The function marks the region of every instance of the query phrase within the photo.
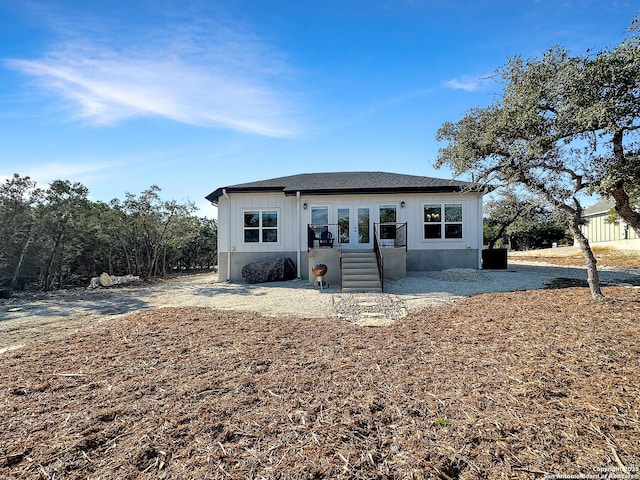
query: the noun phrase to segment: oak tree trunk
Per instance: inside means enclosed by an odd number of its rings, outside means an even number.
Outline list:
[[[603,300],[605,297],[601,289],[598,270],[597,269],[597,261],[592,251],[588,240],[579,227],[579,220],[574,216],[570,222],[569,227],[575,239],[580,247],[584,257],[587,271],[587,279],[591,293],[592,299],[598,301]]]
[[[640,235],[640,213],[635,211],[630,204],[630,200],[627,192],[625,189],[625,183],[624,179],[620,179],[610,192],[616,203],[615,209],[619,216],[625,220],[634,230],[639,237]],[[612,142],[613,144],[613,152],[616,163],[619,169],[624,172],[628,166],[628,160],[624,153],[623,140],[623,130],[619,130],[614,133]]]
[[[10,282],[10,288],[16,289],[18,285],[18,279],[26,254],[28,248],[32,240],[33,236],[33,227],[31,227],[29,234],[27,239],[23,245],[19,256],[18,261],[13,272],[12,278]]]
[[[618,214],[627,224],[631,226],[638,236],[640,236],[640,213],[635,211],[631,206],[629,197],[623,185],[616,185],[611,192],[612,196],[616,202],[615,209]]]

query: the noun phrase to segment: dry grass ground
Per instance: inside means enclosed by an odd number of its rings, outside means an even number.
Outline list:
[[[615,287],[604,289],[610,301],[594,304],[584,288],[477,295],[447,307],[423,310],[387,328],[364,328],[334,319],[269,318],[252,313],[225,312],[202,308],[166,308],[127,315],[83,330],[64,339],[37,343],[0,355],[0,478],[229,478],[428,478],[457,479],[532,478],[613,472],[626,478],[640,467],[640,289]]]
[[[579,248],[573,247],[562,247],[554,249],[534,250],[522,252],[513,252],[509,254],[512,259],[542,262],[558,265],[571,266],[585,266],[585,260]],[[610,247],[603,247],[595,245],[592,250],[597,260],[598,267],[640,268],[640,252],[633,250],[622,250]]]

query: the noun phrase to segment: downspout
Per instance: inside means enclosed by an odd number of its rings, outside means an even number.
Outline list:
[[[297,259],[296,263],[297,267],[297,278],[300,279],[301,277],[301,270],[300,266],[301,258],[301,224],[300,201],[300,191],[296,191],[297,207]]]
[[[231,213],[230,206],[230,198],[227,194],[225,189],[223,189],[222,193],[227,202],[227,276],[226,280],[230,282],[231,272],[231,234],[230,223],[231,225],[230,217]]]
[[[483,244],[484,240],[483,235],[483,198],[488,192],[488,188],[489,187],[485,186],[481,196],[480,197],[478,218],[479,216],[479,233],[478,246],[479,244],[478,253],[478,269],[482,271],[482,253],[484,245]]]

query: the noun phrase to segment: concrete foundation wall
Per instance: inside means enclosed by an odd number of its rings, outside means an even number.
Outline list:
[[[407,256],[406,267],[408,271],[437,271],[455,268],[463,268],[478,269],[478,249],[460,249],[452,250],[448,249],[446,250],[411,250],[407,251]]]
[[[453,268],[478,268],[478,253],[477,249],[435,250],[410,250],[385,248],[383,252],[385,278],[405,278],[407,271],[435,271]],[[323,263],[329,268],[325,280],[332,286],[340,287],[340,264],[341,248],[324,249],[312,249],[309,253],[305,251],[300,253],[300,275],[312,285],[316,279],[310,268],[317,263]],[[277,258],[290,258],[296,264],[297,256],[295,251],[266,253],[232,252],[230,256],[231,260],[231,281],[244,281],[241,272],[243,266],[247,264]],[[227,280],[228,253],[220,252],[218,259],[218,270],[220,280]]]
[[[311,249],[307,257],[307,276],[310,285],[315,282],[315,276],[312,272],[311,269],[314,265],[319,263],[327,265],[327,273],[324,278],[324,281],[329,283],[329,286],[336,287],[341,287],[341,282],[340,267],[341,249],[335,248],[322,248],[318,249]]]
[[[403,248],[383,248],[382,251],[383,256],[384,274],[385,279],[404,278],[406,277],[407,265],[407,251]]]
[[[304,279],[308,279],[310,262],[309,261],[309,255],[307,251],[305,251],[300,253],[300,277]]]

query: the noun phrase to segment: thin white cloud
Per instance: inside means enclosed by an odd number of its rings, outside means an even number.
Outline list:
[[[64,161],[56,161],[28,166],[22,166],[19,172],[21,176],[27,176],[36,181],[38,185],[43,187],[56,180],[69,180],[73,182],[79,181],[83,183],[90,179],[94,179],[104,175],[109,175],[106,173],[118,164],[111,162],[91,162],[66,160]],[[0,181],[13,177],[13,172],[0,172]]]
[[[462,90],[470,92],[477,91],[483,88],[486,82],[486,78],[459,79],[455,78],[445,82],[445,86],[452,89],[457,90]]]
[[[72,109],[74,116],[101,125],[109,125],[133,117],[156,116],[187,124],[205,127],[226,128],[242,132],[275,137],[295,136],[298,132],[294,126],[292,104],[282,83],[292,73],[279,54],[271,51],[255,39],[226,29],[218,29],[216,34],[203,35],[185,28],[176,37],[177,26],[170,37],[167,32],[153,33],[154,42],[145,41],[146,45],[153,44],[153,48],[136,46],[143,36],[129,40],[130,45],[112,45],[94,44],[77,38],[55,47],[43,59],[5,59],[7,65],[35,79],[45,92],[59,94],[67,107]]]

